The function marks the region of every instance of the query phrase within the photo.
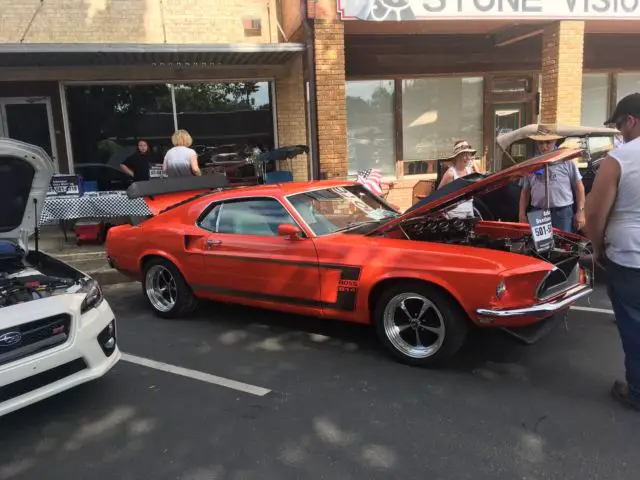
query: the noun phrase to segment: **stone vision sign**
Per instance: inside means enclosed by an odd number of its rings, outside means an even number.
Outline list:
[[[555,20],[572,19],[576,20],[599,19],[636,20],[640,19],[640,0],[337,0],[338,12],[343,20],[394,21],[425,20],[464,20],[501,19],[524,20],[528,19]]]

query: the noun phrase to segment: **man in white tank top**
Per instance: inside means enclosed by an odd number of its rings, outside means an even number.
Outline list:
[[[615,124],[622,135],[624,143],[610,152],[601,162],[591,191],[586,202],[587,233],[593,245],[596,260],[606,268],[608,292],[615,314],[625,356],[626,382],[615,382],[611,392],[615,399],[640,411],[640,179],[640,93],[634,93],[620,100],[611,117],[605,124]]]

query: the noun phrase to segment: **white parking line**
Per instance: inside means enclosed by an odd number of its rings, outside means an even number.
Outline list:
[[[600,313],[614,315],[614,311],[610,309],[606,309],[589,307],[576,306],[572,306],[571,309],[572,310],[582,311],[596,313]]]
[[[271,392],[271,390],[237,381],[181,367],[125,353],[122,353],[122,360],[135,364],[162,371],[217,385],[258,396],[264,396]]]

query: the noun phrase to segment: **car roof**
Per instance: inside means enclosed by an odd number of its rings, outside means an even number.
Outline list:
[[[357,182],[345,180],[322,180],[318,181],[290,182],[274,184],[270,184],[251,186],[232,188],[222,192],[233,197],[234,194],[241,194],[242,196],[251,195],[267,195],[280,194],[286,196],[301,193],[312,190],[317,189],[331,188],[341,186],[353,185]]]

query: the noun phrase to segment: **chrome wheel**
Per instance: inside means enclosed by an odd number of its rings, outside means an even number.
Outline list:
[[[395,349],[402,354],[413,359],[422,359],[430,357],[437,353],[442,346],[445,338],[445,327],[443,315],[434,303],[425,296],[414,293],[401,293],[391,298],[385,308],[383,315],[383,325],[386,336]]]
[[[165,267],[161,265],[154,265],[146,272],[145,279],[145,288],[148,299],[154,308],[161,312],[165,313],[170,311],[175,307],[177,300],[177,288],[175,279],[171,272]]]

